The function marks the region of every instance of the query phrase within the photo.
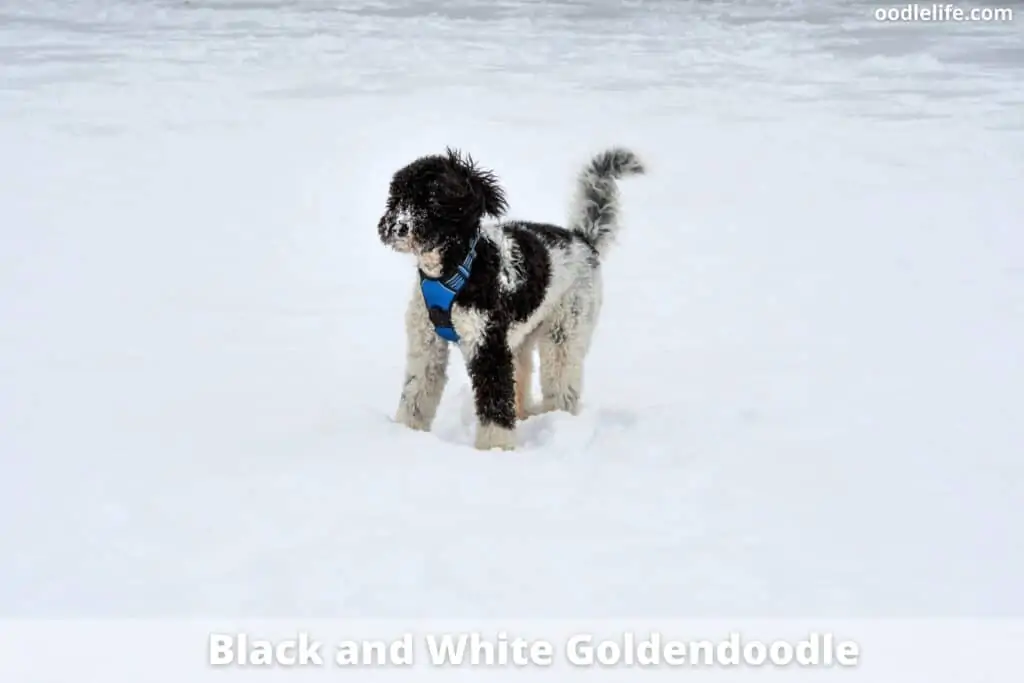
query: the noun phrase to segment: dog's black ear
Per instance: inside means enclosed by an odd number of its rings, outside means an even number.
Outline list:
[[[505,192],[501,186],[496,175],[491,171],[479,167],[471,155],[464,155],[458,150],[449,147],[446,151],[450,164],[462,170],[472,196],[478,203],[482,214],[495,218],[499,218],[505,214],[508,208]]]
[[[472,182],[477,196],[480,200],[483,213],[496,219],[504,215],[508,208],[505,192],[494,173],[490,171],[482,171],[477,173]]]

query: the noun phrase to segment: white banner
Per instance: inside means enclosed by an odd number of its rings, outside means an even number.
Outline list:
[[[0,620],[0,681],[7,683],[197,683],[251,680],[348,680],[362,682],[421,680],[463,680],[475,682],[518,679],[564,681],[707,680],[861,680],[872,683],[964,683],[1024,680],[1024,619],[922,620],[507,620],[224,620]]]

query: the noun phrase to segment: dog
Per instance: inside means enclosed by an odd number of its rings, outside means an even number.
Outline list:
[[[601,263],[620,230],[618,178],[646,173],[644,163],[632,150],[616,146],[594,156],[579,173],[567,226],[503,219],[508,209],[507,194],[493,171],[480,167],[472,157],[449,147],[444,153],[420,157],[392,174],[384,213],[377,224],[379,240],[395,251],[414,255],[420,272],[405,314],[406,349],[404,382],[395,421],[415,430],[430,431],[446,384],[450,345],[457,345],[465,360],[473,392],[477,420],[476,449],[515,449],[517,420],[551,411],[579,412],[584,363],[602,306]],[[530,398],[535,350],[539,351],[542,400],[538,407]]]

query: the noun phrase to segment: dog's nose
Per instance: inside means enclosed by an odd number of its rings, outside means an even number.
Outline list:
[[[409,229],[408,224],[403,222],[397,225],[396,233],[399,238],[408,236]]]

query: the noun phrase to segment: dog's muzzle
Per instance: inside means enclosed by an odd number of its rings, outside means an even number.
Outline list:
[[[406,217],[397,215],[390,212],[382,216],[378,224],[378,233],[381,240],[385,245],[396,247],[407,246],[410,230],[410,223]]]
[[[400,253],[410,253],[414,250],[413,229],[415,222],[413,214],[406,210],[393,210],[385,212],[378,225],[379,236],[383,244]]]

